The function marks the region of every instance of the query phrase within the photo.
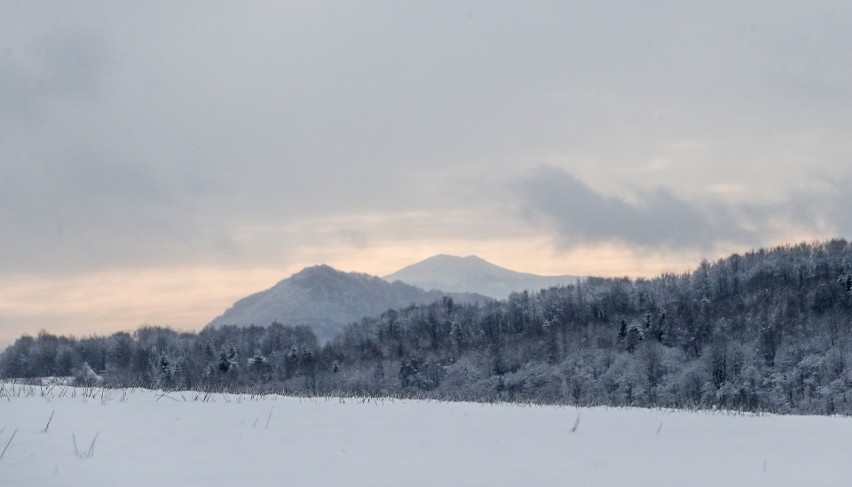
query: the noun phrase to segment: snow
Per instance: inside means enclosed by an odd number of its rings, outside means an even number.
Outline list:
[[[26,389],[6,383],[0,397],[0,452],[17,430],[0,463],[0,486],[268,485],[358,485],[381,486],[420,485],[570,485],[593,486],[630,485],[750,486],[851,485],[848,456],[852,443],[852,419],[843,417],[759,416],[727,413],[601,408],[545,407],[416,401],[232,395],[136,390],[88,390],[62,387]],[[91,457],[85,457],[97,434]]]

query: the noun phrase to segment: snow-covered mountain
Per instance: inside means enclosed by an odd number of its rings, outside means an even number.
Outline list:
[[[400,282],[390,283],[378,277],[365,274],[341,272],[326,265],[309,267],[278,283],[270,289],[251,295],[238,301],[221,315],[207,325],[214,327],[228,325],[249,326],[253,325],[266,326],[274,322],[292,326],[308,325],[322,342],[329,340],[342,331],[348,325],[366,316],[376,316],[389,309],[406,307],[412,304],[427,304],[448,295],[460,303],[484,302],[489,298],[468,294],[449,294],[439,291],[428,291]]]
[[[575,276],[542,276],[534,274],[517,272],[492,264],[477,256],[459,257],[441,254],[426,259],[383,277],[390,282],[400,281],[426,289],[439,289],[446,292],[476,293],[498,299],[503,299],[513,292],[519,292],[525,290],[535,291],[552,286],[575,283],[579,278]]]

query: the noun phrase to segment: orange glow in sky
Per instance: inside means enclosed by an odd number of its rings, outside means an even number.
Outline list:
[[[355,251],[351,249],[327,250],[303,250],[296,264],[264,267],[217,267],[211,266],[122,269],[67,275],[5,275],[0,280],[0,342],[9,343],[22,334],[34,334],[43,329],[51,333],[82,336],[132,330],[144,324],[169,326],[184,330],[198,330],[241,298],[266,289],[306,266],[323,263],[347,272],[362,272],[374,275],[385,275],[437,253],[467,256],[473,253],[463,242],[426,242],[420,245],[402,247],[389,245]],[[544,239],[479,243],[476,254],[498,265],[520,271],[548,275],[652,276],[664,271],[684,272],[692,268],[698,260],[682,258],[674,260],[665,255],[640,256],[621,246],[599,246],[559,253]]]

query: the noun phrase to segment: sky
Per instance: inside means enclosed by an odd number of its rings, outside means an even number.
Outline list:
[[[764,246],[852,235],[848,193],[852,177],[852,7],[849,1],[649,2],[616,1],[242,2],[0,1],[0,344],[40,330],[79,336],[134,329],[143,323],[198,330],[239,298],[268,287],[304,267],[324,262],[342,270],[384,275],[435,254],[477,255],[506,268],[548,275],[653,276],[661,272],[686,272],[701,262]]]

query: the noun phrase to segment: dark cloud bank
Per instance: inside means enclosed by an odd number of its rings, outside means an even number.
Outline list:
[[[769,204],[734,204],[711,200],[689,201],[662,187],[637,193],[634,198],[606,194],[589,186],[563,170],[548,166],[533,170],[512,185],[525,213],[530,220],[554,232],[559,242],[565,245],[580,243],[619,242],[646,249],[658,248],[709,251],[724,243],[748,246],[760,246],[773,237],[782,236],[790,227],[816,232],[819,225],[829,226],[841,237],[852,231],[852,219],[844,209],[843,181],[832,183],[822,192],[793,192],[785,201]]]

